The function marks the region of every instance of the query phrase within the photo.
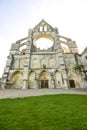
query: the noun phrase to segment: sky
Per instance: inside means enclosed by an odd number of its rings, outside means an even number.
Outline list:
[[[36,25],[43,19],[49,24],[55,28],[56,27],[58,28],[60,36],[61,35],[70,38],[74,41],[76,41],[79,51],[80,54],[87,46],[87,0],[0,0],[0,78],[2,75],[6,64],[7,56],[9,55],[9,51],[11,47],[11,44],[14,43],[18,40],[27,36],[29,28],[33,29],[35,25]]]

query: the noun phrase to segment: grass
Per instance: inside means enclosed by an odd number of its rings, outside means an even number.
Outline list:
[[[23,98],[13,99],[1,99],[0,102],[0,130],[87,130],[87,95],[46,95],[44,96],[40,96]]]

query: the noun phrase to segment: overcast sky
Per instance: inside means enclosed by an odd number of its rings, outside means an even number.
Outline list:
[[[12,43],[14,43],[18,40],[22,38],[27,36],[29,28],[33,28],[36,25],[43,19],[48,22],[51,26],[56,27],[59,29],[59,34],[70,38],[75,41],[76,41],[80,53],[82,52],[87,45],[87,0],[0,0],[0,46],[0,78],[2,74],[3,73],[6,62],[6,59],[9,54],[9,51]]]

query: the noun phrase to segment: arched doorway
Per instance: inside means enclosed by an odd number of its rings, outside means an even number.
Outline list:
[[[46,71],[45,70],[41,72],[40,75],[40,88],[50,88],[51,82],[51,78],[50,74]]]
[[[17,71],[15,71],[11,76],[9,82],[10,87],[13,88],[22,89],[23,87],[23,74],[21,72]]]
[[[69,80],[70,88],[75,88],[75,81],[73,80]]]
[[[72,88],[79,88],[80,86],[80,79],[79,75],[78,75],[74,72],[69,72],[68,75],[69,87]]]

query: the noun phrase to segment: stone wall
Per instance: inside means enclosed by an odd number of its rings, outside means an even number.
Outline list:
[[[69,38],[59,35],[58,29],[53,27],[46,22],[46,21],[43,20],[38,24],[32,29],[29,29],[28,34],[28,36],[17,41],[15,42],[17,43],[12,43],[8,58],[7,59],[6,66],[3,73],[1,81],[1,88],[13,88],[22,89],[37,88],[41,88],[45,87],[49,88],[67,88],[74,87],[70,84],[71,80],[75,86],[76,87],[82,87],[82,84],[84,84],[84,73],[80,73],[74,69],[77,64],[83,64],[85,68],[86,69],[87,69],[87,65],[84,59],[85,56],[86,58],[87,52],[83,53],[82,56],[78,54],[78,49],[75,41],[73,41]],[[53,45],[50,48],[44,49],[37,48],[36,41],[41,38],[46,38],[53,41]]]

